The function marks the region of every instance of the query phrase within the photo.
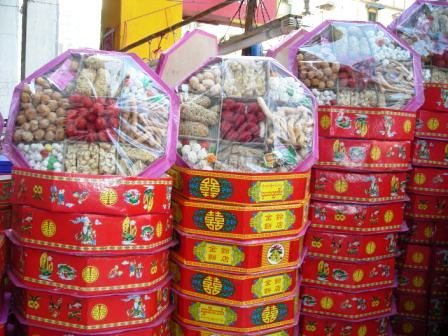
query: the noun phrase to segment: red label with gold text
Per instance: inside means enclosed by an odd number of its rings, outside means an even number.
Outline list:
[[[296,321],[296,317],[299,309],[298,304],[298,296],[294,295],[272,302],[267,302],[256,305],[247,306],[235,305],[228,305],[217,302],[203,300],[177,293],[173,296],[176,307],[174,315],[176,319],[184,323],[192,326],[210,328],[224,332],[236,332],[247,335],[247,333],[260,331],[289,326]]]

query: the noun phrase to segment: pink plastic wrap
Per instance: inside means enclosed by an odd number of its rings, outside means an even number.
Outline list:
[[[29,76],[15,88],[13,95],[7,127],[4,147],[5,151],[16,166],[50,171],[104,175],[146,176],[159,177],[174,163],[178,130],[178,98],[136,54],[129,54],[82,49],[80,50],[68,50]]]
[[[421,66],[420,57],[408,47],[405,43],[394,36],[384,27],[378,23],[346,21],[326,21],[290,47],[289,60],[289,69],[310,88],[317,98],[319,105],[360,107],[369,108],[384,108],[415,111],[423,104],[423,89],[421,81]]]
[[[316,102],[310,91],[284,68],[273,59],[260,57],[228,58],[214,57],[184,80],[176,89],[181,101],[180,138],[178,144],[178,165],[201,170],[215,170],[245,173],[264,173],[298,171],[307,171],[317,159],[317,141]]]
[[[421,56],[424,68],[424,78],[425,82],[438,83],[448,83],[448,39],[448,3],[444,1],[437,1],[417,0],[409,7],[397,18],[393,21],[389,27],[392,31],[396,32],[401,38],[408,42],[411,47]]]

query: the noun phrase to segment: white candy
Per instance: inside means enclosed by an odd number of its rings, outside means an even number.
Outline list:
[[[184,155],[186,155],[191,152],[191,146],[187,144],[188,145],[183,146],[181,150],[181,153]]]
[[[197,154],[194,152],[189,152],[187,155],[187,159],[189,163],[195,164],[198,160]]]
[[[201,148],[201,149],[198,153],[198,158],[201,160],[203,160],[207,158],[208,153],[206,149],[205,148]]]
[[[196,152],[197,153],[202,149],[201,145],[197,143],[193,143],[191,146],[192,151]]]

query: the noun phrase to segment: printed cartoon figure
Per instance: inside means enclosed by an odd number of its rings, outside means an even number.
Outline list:
[[[366,217],[367,212],[366,208],[363,208],[361,212],[357,212],[354,217],[355,223],[358,226],[362,226],[364,224]]]
[[[353,241],[349,242],[348,246],[347,251],[349,255],[354,255],[359,254],[360,244],[360,243],[359,239],[354,239]]]
[[[351,299],[356,303],[356,308],[359,310],[363,311],[367,309],[367,301],[363,298],[355,298]]]
[[[172,186],[167,186],[167,190],[166,197],[168,206],[170,206],[171,202],[172,188]]]
[[[154,236],[154,228],[150,225],[146,226],[143,226],[141,232],[141,236],[142,240],[147,242],[152,240]]]
[[[378,207],[374,208],[370,216],[370,224],[375,225],[377,225],[379,222],[379,217],[380,211]]]
[[[42,196],[43,190],[42,186],[38,185],[34,185],[33,187],[33,191],[32,198],[36,200],[42,200]]]
[[[357,114],[355,120],[355,129],[356,129],[355,133],[363,137],[366,136],[366,135],[368,131],[368,116],[363,114]]]
[[[343,238],[341,238],[338,240],[337,241],[335,237],[333,237],[331,243],[332,253],[337,255],[342,247],[343,242]]]
[[[344,143],[338,140],[336,140],[333,145],[333,160],[337,162],[343,161],[345,157],[346,153],[346,151]]]
[[[59,297],[56,302],[53,300],[53,296],[51,296],[50,299],[49,306],[49,310],[51,317],[56,318],[58,318],[60,315],[62,307],[63,300],[62,297]]]
[[[380,322],[377,329],[378,334],[382,334],[386,333],[388,326],[388,319],[386,318],[382,318],[380,321]]]
[[[267,253],[267,258],[270,263],[274,265],[277,264],[279,264],[283,259],[285,255],[285,250],[282,244],[273,244],[269,249]]]
[[[22,217],[21,231],[24,233],[32,234],[31,233],[33,219],[33,215],[32,213],[28,213],[23,219]]]
[[[325,174],[321,174],[321,175],[317,180],[316,178],[315,186],[315,190],[318,191],[322,191],[326,189],[326,185],[328,181]]]
[[[443,214],[445,212],[446,206],[446,199],[437,199],[436,205],[437,213],[439,214]]]
[[[378,276],[379,272],[377,268],[375,267],[372,269],[371,270],[369,274],[369,278],[373,278],[377,276]]]
[[[364,191],[366,192],[365,193],[371,197],[378,197],[379,195],[379,188],[376,177],[374,176],[369,176],[367,180],[370,181],[370,187]],[[381,182],[381,179],[378,179],[378,182]]]
[[[387,157],[385,158],[391,158],[395,156],[395,154],[394,147],[389,147],[389,149],[387,151],[385,156]]]
[[[137,230],[136,221],[132,219],[132,220],[128,217],[126,217],[123,222],[122,225],[122,244],[124,245],[128,245],[133,244],[137,234]]]
[[[388,246],[387,248],[388,252],[393,253],[397,252],[396,237],[394,234],[390,233],[385,238],[388,242]]]
[[[328,280],[329,272],[330,274],[329,264],[322,260],[318,264],[317,275],[317,279],[321,281],[326,281]]]
[[[399,180],[396,176],[392,176],[391,183],[391,196],[394,197],[398,196],[398,192],[400,188],[399,181]]]
[[[140,201],[140,192],[136,189],[129,189],[131,190],[127,190],[123,195],[124,201],[129,204],[134,205],[138,205]]]
[[[24,178],[22,178],[19,183],[19,187],[17,195],[20,200],[25,194],[27,190],[27,188],[26,183]]]
[[[324,328],[324,336],[335,336],[335,333],[336,323],[332,323],[331,325],[326,322]]]
[[[402,180],[400,183],[400,191],[403,193],[407,192],[406,191],[406,180]]]
[[[379,265],[378,263],[378,265],[380,276],[385,277],[389,277],[390,275],[390,267],[388,265],[384,265],[380,263]]]
[[[409,283],[409,278],[405,276],[402,274],[400,274],[397,279],[398,283],[399,286],[404,287],[402,286],[407,286]]]
[[[114,266],[109,272],[108,277],[109,279],[113,279],[119,277],[121,277],[123,275],[123,271],[120,270],[118,265],[114,265]]]
[[[72,266],[65,264],[58,264],[57,269],[58,269],[57,273],[60,279],[65,280],[71,280],[75,279],[76,275],[76,271]]]
[[[63,205],[65,204],[64,197],[65,189],[64,191],[63,189],[58,191],[58,196],[57,205]]]
[[[442,174],[440,174],[436,175],[432,180],[432,183],[435,184],[440,184],[444,182],[444,178],[443,178]]]
[[[408,159],[407,158],[407,155],[406,150],[404,146],[399,146],[398,149],[398,158],[404,160]]]
[[[88,191],[79,191],[81,192],[75,191],[77,192],[73,192],[73,194],[72,194],[75,199],[77,199],[78,204],[80,204],[84,203],[85,200],[87,200],[89,194]]]
[[[40,274],[39,277],[40,278],[44,280],[49,280],[52,274],[53,268],[53,258],[46,253],[45,252],[41,254],[40,261],[39,270]]]
[[[135,277],[138,279],[142,278],[143,274],[143,267],[142,263],[138,263],[135,270]]]
[[[441,89],[443,90],[441,90],[441,95],[443,102],[444,108],[448,108],[448,90]]]
[[[141,296],[139,295],[132,295],[134,296],[130,296],[124,301],[128,302],[132,300],[133,302],[132,308],[128,309],[127,312],[127,316],[133,318],[138,319],[142,319],[146,318],[146,307]]]
[[[343,301],[340,306],[341,309],[351,309],[353,306],[349,299],[347,299]]]
[[[144,204],[143,208],[147,210],[149,212],[151,211],[154,203],[154,186],[148,186],[144,192],[143,197],[143,204]]]
[[[81,244],[85,245],[89,245],[93,246],[96,245],[96,232],[93,228],[93,226],[89,217],[85,216],[80,216],[82,217],[78,217],[74,220],[72,220],[72,223],[77,224],[82,223],[83,225],[82,231],[75,236],[75,239],[81,242]],[[96,220],[95,223],[97,225],[101,224],[100,220]]]
[[[327,218],[327,212],[326,208],[322,208],[317,205],[315,207],[315,213],[314,217],[317,218],[318,218],[322,221],[325,221]]]
[[[333,272],[332,277],[333,275],[334,280],[339,281],[346,281],[348,277],[348,275],[346,271],[339,269],[334,269]]]
[[[55,203],[57,200],[58,195],[57,192],[57,187],[54,185],[53,184],[50,188],[50,201],[51,203]]]
[[[426,140],[417,140],[416,143],[416,154],[420,160],[421,159],[428,160],[430,156],[430,151],[428,143]]]
[[[68,305],[68,319],[70,320],[74,320],[72,319],[79,321],[81,320],[81,315],[82,305],[79,299],[75,299],[73,303]]]
[[[349,336],[353,333],[352,332],[353,329],[351,325],[347,325],[345,326],[341,329],[340,336]]]
[[[383,135],[385,135],[388,137],[392,137],[397,133],[392,131],[392,130],[394,123],[393,118],[390,116],[384,116],[384,130],[379,132]]]
[[[335,120],[337,128],[338,127],[344,129],[350,129],[351,127],[351,121],[350,117],[346,116],[342,113],[340,114],[338,114]]]
[[[437,252],[437,255],[442,255],[442,262],[441,262],[443,266],[448,266],[448,250],[441,250]]]

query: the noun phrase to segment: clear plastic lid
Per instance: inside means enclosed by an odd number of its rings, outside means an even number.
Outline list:
[[[326,21],[297,42],[290,50],[290,67],[300,80],[311,89],[318,101],[319,105],[376,108],[385,108],[415,111],[423,103],[422,89],[420,81],[421,75],[420,61],[410,48],[396,38],[384,27],[377,23],[333,21]]]
[[[258,57],[224,58],[216,57],[211,59],[183,81],[176,89],[181,101],[180,137],[178,144],[179,164],[201,170],[215,170],[248,173],[253,172],[264,173],[306,170],[314,163],[317,135],[315,118],[316,106],[315,99],[306,87],[273,59]]]
[[[448,3],[441,1],[419,1],[414,3],[397,18],[390,26],[391,30],[408,43],[421,56],[424,70],[423,77],[425,82],[440,83],[448,83]]]
[[[92,50],[69,50],[34,73],[17,86],[14,92],[7,129],[6,149],[16,166],[60,172],[132,176],[141,175],[156,177],[162,175],[175,160],[175,147],[178,124],[178,98],[136,55]]]

